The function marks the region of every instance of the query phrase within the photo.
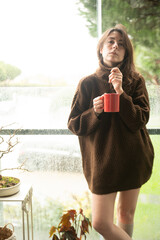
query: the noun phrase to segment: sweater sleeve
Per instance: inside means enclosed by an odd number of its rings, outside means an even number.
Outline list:
[[[148,93],[145,84],[145,80],[141,77],[138,81],[137,83],[133,94],[132,97],[123,92],[120,97],[120,116],[122,120],[129,129],[133,132],[134,132],[144,127],[147,123],[149,119],[149,110],[150,112]]]
[[[95,131],[98,125],[99,125],[100,119],[95,113],[93,107],[93,103],[92,105],[93,100],[91,99],[91,95],[89,92],[89,91],[83,82],[80,82],[78,86],[77,90],[74,96],[72,103],[71,110],[68,121],[68,128],[75,134],[79,136],[88,135],[94,131]]]

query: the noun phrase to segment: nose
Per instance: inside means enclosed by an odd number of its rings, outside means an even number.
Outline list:
[[[115,40],[113,47],[117,49],[118,48],[118,44]]]

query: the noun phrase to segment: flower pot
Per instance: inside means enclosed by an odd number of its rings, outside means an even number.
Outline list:
[[[4,197],[13,195],[17,193],[18,191],[19,193],[20,187],[20,180],[17,178],[12,177],[12,179],[16,180],[17,183],[15,185],[7,187],[0,187],[0,197]],[[8,177],[3,177],[6,178],[10,178]]]
[[[16,240],[16,237],[14,233],[14,228],[13,224],[9,223],[7,224],[3,227],[0,227],[0,240]],[[12,227],[12,230],[7,227],[9,225],[13,226]]]

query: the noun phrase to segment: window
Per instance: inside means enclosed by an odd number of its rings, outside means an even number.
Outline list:
[[[96,1],[92,3],[87,11],[92,24],[87,22],[85,14],[79,15],[78,6],[85,12],[85,7],[82,0],[80,5],[74,0],[66,1],[40,0],[6,0],[0,2],[1,13],[0,18],[1,31],[0,50],[0,106],[1,126],[8,126],[1,132],[5,138],[13,130],[20,127],[19,138],[20,142],[12,153],[5,156],[1,163],[1,168],[15,167],[25,161],[25,166],[32,172],[8,171],[4,172],[5,175],[19,176],[22,180],[33,185],[34,238],[41,240],[48,238],[48,233],[51,226],[57,223],[64,209],[82,207],[87,215],[91,218],[90,199],[90,194],[82,172],[81,160],[78,139],[67,130],[67,121],[74,92],[79,80],[86,75],[94,72],[97,67],[96,47],[97,41],[95,29],[97,12]],[[150,131],[156,153],[155,164],[152,178],[142,189],[136,215],[134,237],[147,240],[153,239],[153,233],[156,240],[160,235],[158,223],[160,198],[160,189],[158,184],[160,155],[159,140],[160,119],[159,115],[160,87],[148,81],[147,86],[149,92],[151,107],[151,117],[147,126]],[[20,209],[8,204],[2,203],[0,207],[0,225],[12,221],[16,228],[17,239],[21,240],[21,220]],[[110,14],[115,19],[117,9],[122,6],[120,1],[110,1],[103,2],[102,21],[102,30],[108,27],[104,15],[108,20],[108,25],[112,25]],[[137,65],[144,69],[143,62],[146,46],[143,55],[137,58]],[[93,230],[89,239],[101,238]],[[150,226],[151,219],[157,224]],[[138,9],[135,5],[131,9]]]

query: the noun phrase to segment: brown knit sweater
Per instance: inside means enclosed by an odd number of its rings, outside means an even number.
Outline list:
[[[146,124],[149,119],[149,101],[144,79],[138,74],[132,79],[125,79],[125,75],[123,78],[123,88],[124,92],[120,97],[120,113],[102,113],[98,118],[93,109],[93,99],[96,97],[108,92],[114,92],[112,85],[108,81],[109,69],[100,69],[93,74],[84,78],[79,82],[72,104],[71,111],[68,122],[68,127],[74,134],[78,135],[82,157],[84,175],[85,175],[89,187],[92,192],[98,194],[104,194],[138,188],[148,180],[151,176],[154,154],[153,147],[146,128]]]

